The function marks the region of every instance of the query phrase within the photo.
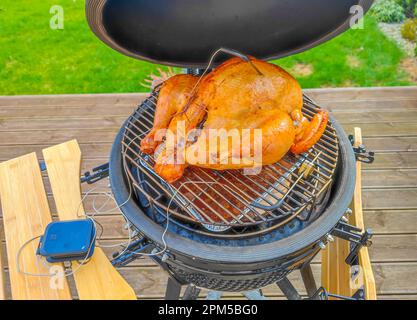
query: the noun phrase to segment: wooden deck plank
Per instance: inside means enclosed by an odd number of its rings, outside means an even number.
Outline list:
[[[362,171],[363,175],[363,188],[366,189],[396,188],[417,188],[417,169],[397,169],[395,170],[372,170]],[[368,167],[372,168],[372,165]]]
[[[81,115],[84,117],[92,116],[97,118],[97,115],[104,114],[109,117],[116,117],[128,115],[132,113],[137,105],[135,102],[134,104],[118,106],[116,105],[104,105],[100,104],[96,106],[88,106],[90,105],[73,107],[63,106],[43,106],[13,107],[9,108],[5,107],[0,107],[0,118],[8,118],[17,120],[20,118],[33,118],[40,119],[52,116],[53,117],[67,117],[72,118],[77,115]]]
[[[126,112],[121,116],[107,116],[98,117],[97,114],[91,117],[67,116],[39,118],[30,117],[28,118],[12,118],[8,117],[4,118],[0,117],[0,132],[34,132],[38,131],[41,132],[47,130],[52,131],[56,130],[63,131],[82,130],[80,129],[89,130],[93,130],[97,129],[106,130],[112,130],[119,129],[131,112]],[[30,120],[30,126],[28,126],[28,120]],[[85,131],[80,131],[80,133],[85,133]]]
[[[42,144],[45,140],[45,136],[50,137],[51,144],[67,141],[76,137],[80,144],[101,143],[112,143],[123,122],[121,121],[117,125],[104,127],[100,126],[93,128],[59,128],[51,130],[13,130],[1,131],[0,144],[5,146],[10,145],[31,145]],[[372,138],[377,138],[386,137],[393,140],[392,144],[397,147],[398,142],[395,137],[401,138],[403,137],[414,144],[411,150],[406,149],[406,151],[417,151],[415,145],[417,138],[417,123],[402,123],[392,124],[387,123],[383,124],[363,124],[364,134],[365,139]],[[354,125],[344,125],[345,132],[352,132]],[[379,147],[374,151],[382,150],[377,141],[373,143]],[[30,140],[26,139],[28,135],[32,138]]]
[[[8,146],[0,145],[0,161],[5,160],[12,158],[18,157],[24,154],[27,154],[29,150],[37,153],[35,154],[41,155],[43,149],[47,148],[51,145],[46,141],[42,144],[32,145],[17,145],[12,147]],[[110,143],[101,144],[95,143],[90,144],[79,144],[83,154],[86,154],[86,157],[90,159],[104,159],[108,158],[110,151],[111,147]]]
[[[344,88],[322,89],[308,89],[303,91],[317,101],[353,101],[357,102],[365,100],[367,101],[392,99],[399,100],[409,99],[414,100],[417,98],[417,88],[415,87],[384,87],[362,88]]]
[[[406,234],[417,233],[417,210],[414,209],[410,210],[371,210],[365,211],[365,224],[373,229],[376,233],[383,234],[399,234],[404,233]]]
[[[116,135],[120,128],[110,129],[112,130],[99,128],[93,129],[84,129],[62,130],[29,131],[22,132],[16,131],[1,132],[0,142],[3,146],[12,145],[27,145],[42,144],[45,140],[45,135],[50,138],[51,145],[57,144],[77,138],[78,142],[84,144],[104,143],[109,144],[113,142]],[[30,141],[26,138],[30,136]]]
[[[417,134],[417,122],[410,122],[394,123],[386,122],[384,123],[364,123],[360,124],[360,126],[362,130],[364,139],[372,137],[394,137],[398,136],[415,137]],[[353,132],[353,128],[359,124],[352,124],[344,124],[342,125],[345,132]]]
[[[376,152],[377,153],[390,153],[390,154],[398,152],[404,153],[413,152],[417,152],[417,137],[370,137],[363,140],[368,149]],[[48,148],[47,142],[40,144],[15,145],[15,147],[10,149],[10,145],[0,145],[0,160],[6,160],[11,158],[9,157],[17,157],[32,151],[40,154],[42,149]],[[86,143],[80,144],[81,149],[87,159],[100,158],[104,158],[108,157],[111,146],[111,142],[105,143]],[[62,140],[57,142],[63,142]],[[413,159],[415,156],[413,153]]]
[[[339,123],[346,125],[351,124],[355,124],[362,127],[362,124],[377,123],[383,124],[386,123],[407,123],[413,119],[417,119],[417,108],[414,107],[410,109],[403,109],[394,107],[387,110],[382,110],[372,111],[366,110],[366,105],[360,110],[338,110],[332,111],[332,114]]]
[[[0,107],[5,108],[17,106],[20,107],[54,106],[77,107],[89,107],[97,105],[112,105],[114,106],[131,105],[142,99],[147,95],[143,93],[134,93],[130,94],[73,94],[51,95],[30,95],[8,96],[0,96]]]
[[[0,107],[13,106],[50,105],[64,103],[68,106],[77,106],[87,104],[94,104],[106,102],[106,103],[118,105],[122,103],[130,103],[135,102],[147,94],[137,93],[129,93],[127,94],[80,94],[46,95],[38,96],[34,95],[8,96],[0,96]],[[317,89],[307,89],[303,91],[318,101],[345,101],[380,100],[393,99],[397,100],[410,99],[417,99],[417,87],[374,87],[372,88],[347,88]]]
[[[347,112],[350,113],[355,111],[361,114],[367,112],[389,112],[393,110],[398,109],[401,111],[415,111],[416,104],[416,100],[414,98],[408,99],[397,99],[399,98],[385,99],[376,98],[371,100],[343,101],[325,101],[317,100],[316,103],[333,113],[337,114],[341,113],[342,114]]]
[[[406,169],[417,168],[417,152],[389,152],[385,153],[376,153],[374,163],[369,167],[373,169]],[[365,166],[365,169],[369,166]]]
[[[417,151],[417,137],[369,137],[363,139],[364,143],[368,149],[378,153],[387,152],[402,152]]]
[[[416,188],[412,189],[383,189],[363,190],[363,205],[365,209],[379,210],[390,209],[413,209],[417,208],[417,189]]]

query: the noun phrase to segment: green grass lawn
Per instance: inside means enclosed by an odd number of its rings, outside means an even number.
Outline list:
[[[84,0],[0,0],[0,95],[33,94],[86,93],[129,92],[147,91],[140,84],[147,75],[156,69],[156,65],[128,58],[110,49],[94,36],[86,23],[84,11]],[[295,73],[304,88],[348,86],[386,86],[410,84],[405,74],[398,69],[403,54],[394,44],[383,36],[372,18],[366,17],[366,25],[364,30],[351,30],[331,41],[319,47],[300,54],[277,61],[277,63],[289,70],[303,70]],[[62,5],[65,11],[65,30],[51,30],[49,26],[50,15],[49,10],[51,6],[57,4]]]

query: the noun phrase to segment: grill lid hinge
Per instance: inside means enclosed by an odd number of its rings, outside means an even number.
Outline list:
[[[371,239],[373,235],[372,229],[366,229],[363,233],[361,229],[342,221],[340,221],[336,226],[332,234],[337,237],[347,241],[351,242],[351,248],[350,252],[345,261],[349,266],[357,265],[358,256],[359,252],[362,247],[368,247],[372,245]]]
[[[109,176],[109,163],[106,163],[94,168],[93,168],[91,174],[90,171],[85,172],[83,176],[81,178],[81,183],[93,184]]]
[[[154,248],[153,244],[148,241],[148,239],[142,236],[133,241],[121,252],[115,252],[113,255],[113,259],[111,262],[115,268],[119,268],[125,266],[129,264],[140,257],[141,257],[141,254],[149,255]]]
[[[92,172],[88,171],[87,171],[82,175],[80,179],[81,183],[93,184],[109,176],[109,163],[105,163],[92,169]],[[47,169],[46,165],[44,161],[39,161],[40,170],[44,173]]]
[[[352,297],[345,296],[329,293],[324,287],[320,287],[314,295],[310,298],[307,300],[327,300],[331,299],[336,300],[346,300],[350,301],[365,300],[365,289],[362,287],[355,292],[352,296]]]
[[[375,153],[371,151],[367,151],[366,147],[364,145],[360,145],[356,147],[355,148],[355,143],[353,135],[349,135],[349,139],[352,145],[356,160],[361,162],[370,164],[374,162],[375,154]]]

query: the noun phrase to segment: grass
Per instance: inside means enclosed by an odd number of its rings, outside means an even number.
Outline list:
[[[410,85],[407,74],[400,69],[400,63],[404,55],[394,42],[386,38],[378,28],[376,22],[372,17],[366,16],[364,29],[350,30],[330,41],[318,47],[312,49],[300,54],[279,60],[278,64],[287,69],[291,69],[295,64],[300,63],[311,65],[314,71],[310,76],[298,78],[304,88],[325,87],[356,86],[387,86]]]
[[[110,49],[94,36],[86,23],[84,11],[84,0],[1,0],[0,5],[0,95],[82,93],[128,92],[148,91],[139,84],[147,75],[155,70],[158,66],[126,57]],[[289,70],[297,70],[300,66],[310,72],[295,73],[304,88],[350,86],[389,86],[410,84],[405,74],[398,69],[403,53],[378,30],[376,23],[372,18],[366,17],[365,30],[352,30],[321,46],[300,54],[279,60],[277,63]],[[49,12],[50,6],[59,4],[63,6],[65,15],[65,28],[61,30],[51,30],[49,26],[51,16]]]

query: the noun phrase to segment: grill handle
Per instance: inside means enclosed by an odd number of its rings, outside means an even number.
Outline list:
[[[255,66],[249,56],[238,51],[236,50],[222,47],[217,50],[211,55],[210,60],[205,71],[204,70],[203,75],[210,69],[216,56],[220,53],[224,53],[233,56],[237,57],[250,64],[253,69],[260,75],[263,75],[261,71]],[[187,69],[187,72],[193,74],[200,75],[200,69],[196,68],[198,69]]]
[[[362,144],[356,147],[355,148],[355,143],[353,135],[349,135],[349,139],[352,145],[356,160],[365,163],[370,164],[374,162],[375,157],[375,153],[371,151],[367,151],[366,147]]]

